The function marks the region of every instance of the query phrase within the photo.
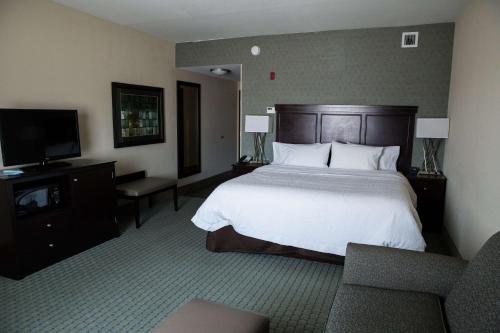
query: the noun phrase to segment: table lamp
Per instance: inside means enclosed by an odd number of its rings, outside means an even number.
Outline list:
[[[255,151],[254,156],[254,160],[263,164],[266,158],[264,149],[265,145],[266,132],[267,134],[269,131],[269,116],[261,115],[245,115],[245,132],[250,133],[254,133],[254,147]]]
[[[423,138],[423,146],[424,160],[422,166],[422,170],[418,173],[429,175],[439,175],[438,162],[438,158],[437,154],[442,140],[448,138],[449,130],[449,118],[418,118],[417,121],[416,138]]]

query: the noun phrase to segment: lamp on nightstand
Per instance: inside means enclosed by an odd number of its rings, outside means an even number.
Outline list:
[[[254,150],[255,148],[254,158],[257,162],[264,163],[265,159],[265,154],[264,150],[266,134],[269,132],[269,116],[259,115],[245,115],[245,132],[250,133],[254,133]]]
[[[449,118],[418,118],[417,121],[416,138],[423,138],[423,147],[424,159],[421,174],[434,175],[439,174],[438,163],[438,151],[441,143],[441,139],[445,139],[448,138],[449,130]]]

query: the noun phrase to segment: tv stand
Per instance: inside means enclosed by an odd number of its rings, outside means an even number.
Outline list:
[[[59,168],[70,167],[72,164],[68,162],[54,162],[50,163],[45,161],[40,163],[37,165],[33,165],[20,168],[25,172],[40,171],[47,171],[53,169]]]
[[[19,175],[0,178],[0,275],[20,280],[27,275],[119,235],[118,227],[115,217],[115,162],[107,162],[76,159],[69,166],[52,168],[60,163],[50,164],[49,168],[38,169]],[[21,211],[16,205],[16,196],[24,192],[43,188],[48,186],[58,186],[59,205],[38,211],[27,213]]]

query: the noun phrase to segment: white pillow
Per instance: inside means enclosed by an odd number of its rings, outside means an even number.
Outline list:
[[[366,146],[364,147],[383,148],[383,151],[381,156],[380,157],[378,168],[380,170],[386,170],[397,171],[397,161],[399,157],[400,151],[400,146],[390,146],[382,147]],[[348,143],[351,145],[359,146],[363,146],[361,145]]]
[[[359,145],[342,144],[334,141],[332,144],[332,154],[330,162],[330,168],[356,169],[365,170],[378,170],[378,166],[380,157],[382,155],[383,147],[374,147]]]
[[[329,167],[327,165],[331,147],[331,144],[289,144],[273,142],[273,164],[319,167]]]
[[[400,146],[386,146],[388,147],[383,147],[383,151],[379,161],[379,170],[388,170],[397,171],[397,161],[399,157],[400,151]]]

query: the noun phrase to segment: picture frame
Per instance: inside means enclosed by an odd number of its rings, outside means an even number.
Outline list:
[[[112,99],[113,115],[114,147],[118,148],[142,145],[161,143],[165,142],[164,123],[164,88],[122,83],[116,82],[112,82]]]

